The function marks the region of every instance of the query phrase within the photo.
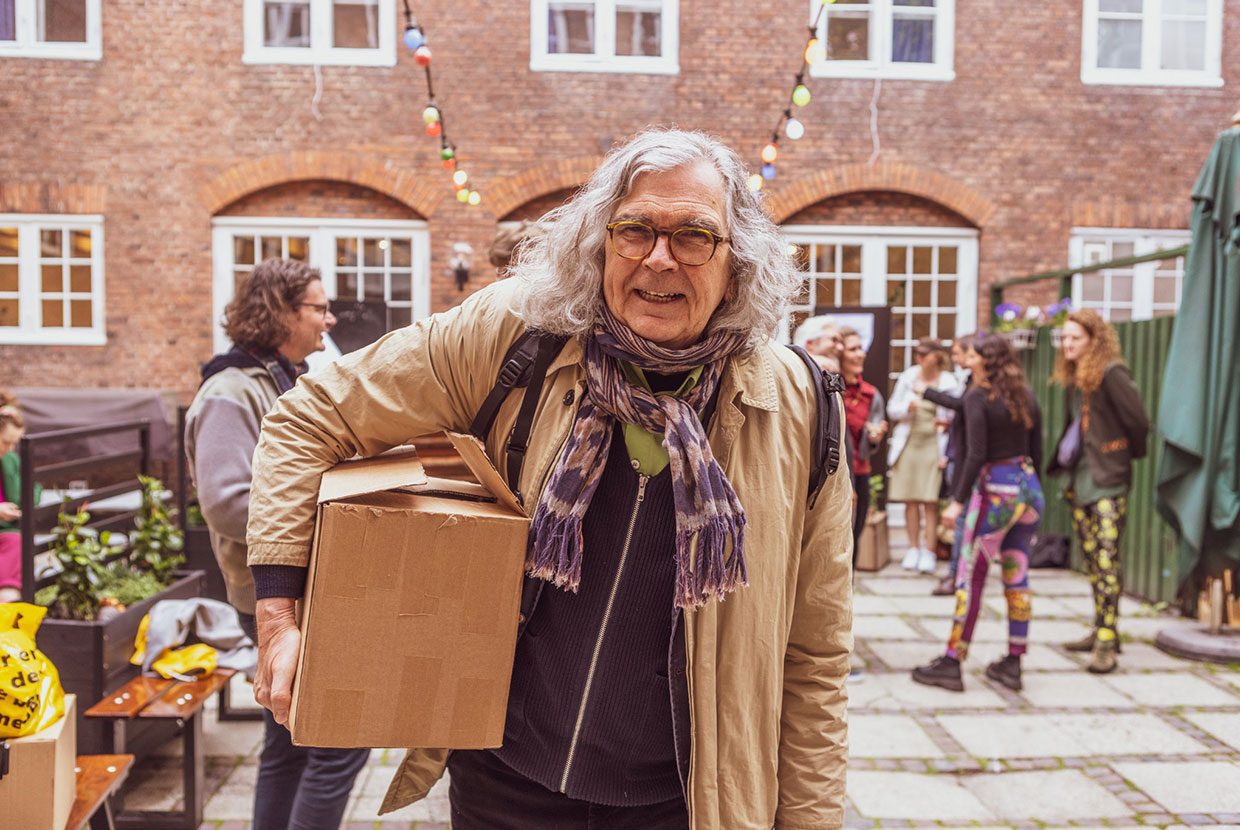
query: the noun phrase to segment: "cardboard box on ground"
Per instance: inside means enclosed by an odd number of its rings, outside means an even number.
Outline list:
[[[345,461],[323,475],[301,624],[302,646],[290,717],[293,742],[309,746],[483,748],[501,745],[515,644],[530,519],[473,436],[449,436],[480,484],[427,477],[412,447],[399,448],[376,458]]]
[[[76,792],[76,695],[65,695],[65,716],[47,728],[27,736],[9,739],[9,770],[0,780],[0,827],[27,830],[63,830],[69,818]]]

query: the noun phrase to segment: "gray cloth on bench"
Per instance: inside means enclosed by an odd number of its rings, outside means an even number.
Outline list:
[[[198,640],[215,648],[218,653],[217,666],[243,672],[253,681],[257,662],[257,647],[246,635],[240,626],[237,611],[228,604],[208,598],[193,598],[184,600],[162,600],[151,608],[143,670],[148,673],[151,665],[165,649],[182,645],[193,635]]]

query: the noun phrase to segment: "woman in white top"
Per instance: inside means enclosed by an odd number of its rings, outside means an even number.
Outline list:
[[[910,548],[902,563],[905,569],[933,573],[936,566],[934,543],[938,519],[938,502],[942,473],[946,457],[947,426],[953,413],[921,398],[916,394],[915,386],[953,393],[958,384],[951,372],[947,351],[933,338],[922,338],[915,349],[916,363],[904,371],[897,380],[886,412],[893,425],[888,454],[889,480],[888,501],[905,503],[905,522]]]

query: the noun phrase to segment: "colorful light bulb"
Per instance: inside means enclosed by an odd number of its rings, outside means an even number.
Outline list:
[[[466,203],[469,197],[469,193],[470,193],[468,189],[461,189],[457,191],[456,196],[457,200],[462,203]]]
[[[763,161],[769,164],[774,162],[777,158],[778,154],[778,149],[776,144],[772,142],[765,145],[761,152],[761,157]]]
[[[433,105],[428,105],[423,111],[422,115],[424,122],[428,124],[441,121],[441,114],[437,107]]]
[[[776,174],[776,169],[774,165],[769,163],[762,166],[760,175],[764,180],[769,180],[774,178]]]
[[[450,171],[454,170],[456,166],[456,162],[454,158],[450,158],[442,161],[442,165],[445,170]]]
[[[805,106],[811,101],[811,94],[808,88],[803,84],[798,84],[794,89],[792,95],[792,102],[798,106]]]
[[[423,45],[416,48],[414,55],[415,62],[420,66],[425,67],[430,65],[432,57],[431,51],[427,46]]]
[[[467,172],[463,170],[458,170],[453,175],[453,181],[456,186],[461,187],[465,186],[469,178]]]
[[[426,129],[427,136],[436,137],[440,136],[442,129],[442,124],[438,121],[426,124],[425,130]]]
[[[470,191],[468,197],[468,204],[472,206],[476,206],[480,204],[481,200],[481,194],[477,191]]]
[[[455,155],[454,149],[450,146],[446,146],[441,149],[441,159],[444,161],[453,160]]]
[[[789,118],[785,126],[785,132],[788,138],[792,140],[798,140],[804,135],[805,129],[803,124],[795,118]]]
[[[826,59],[826,51],[820,40],[816,38],[811,38],[807,44],[804,57],[807,64],[814,66],[822,62]]]
[[[748,177],[747,184],[749,190],[756,192],[761,190],[763,183],[762,175],[754,174]]]
[[[403,37],[404,44],[412,51],[417,49],[425,44],[425,38],[421,31],[411,24],[406,26]]]

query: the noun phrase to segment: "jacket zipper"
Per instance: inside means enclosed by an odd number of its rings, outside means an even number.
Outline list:
[[[594,647],[590,664],[559,789],[561,793],[566,793],[567,782],[572,766],[601,649],[614,603],[627,559],[638,514],[650,476],[646,475],[639,475],[638,490],[631,514],[617,570]],[[633,466],[637,468],[638,462],[634,459]]]

